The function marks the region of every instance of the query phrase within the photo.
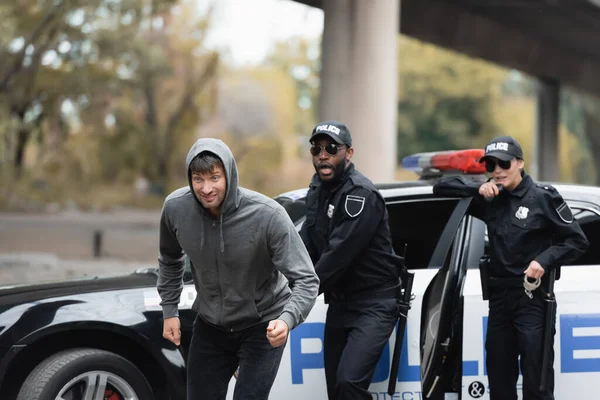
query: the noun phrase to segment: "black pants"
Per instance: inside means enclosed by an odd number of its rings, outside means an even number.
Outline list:
[[[267,400],[278,370],[285,345],[276,348],[271,346],[266,337],[267,322],[259,324],[238,332],[226,332],[215,328],[205,323],[201,318],[197,317],[194,324],[188,359],[187,374],[187,400],[225,400],[229,383],[239,364],[239,375],[234,389],[233,400]]]
[[[519,362],[518,357],[520,356],[520,368],[523,375],[523,400],[553,400],[554,382],[554,350],[552,345],[550,357],[546,389],[543,393],[539,389],[541,377],[544,329],[546,314],[546,303],[542,298],[541,294],[536,290],[532,299],[526,295],[523,288],[513,288],[509,289],[496,289],[490,293],[489,312],[486,342],[487,359],[486,363],[489,379],[491,400],[517,400],[516,384],[519,376]],[[555,334],[556,313],[553,317],[553,338]]]
[[[398,307],[395,298],[384,300],[371,300],[340,302],[336,301],[329,303],[324,334],[324,362],[328,395],[329,400],[371,400],[372,397],[368,390],[375,369],[386,343],[389,339],[397,321]]]

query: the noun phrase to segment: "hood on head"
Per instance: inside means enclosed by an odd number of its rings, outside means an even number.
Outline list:
[[[205,151],[211,152],[219,157],[224,165],[227,182],[227,189],[222,208],[221,213],[224,214],[233,209],[238,207],[239,203],[238,188],[238,172],[236,163],[233,154],[227,145],[222,140],[211,138],[203,138],[196,141],[188,153],[186,160],[186,172],[190,189],[194,194],[192,186],[190,167],[192,161],[196,156]],[[194,196],[201,207],[201,202]]]

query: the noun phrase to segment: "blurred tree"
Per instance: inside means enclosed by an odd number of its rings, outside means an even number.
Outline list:
[[[577,172],[580,174],[580,181],[600,186],[600,100],[596,97],[574,91],[566,87],[561,93],[561,118],[569,129],[578,137],[580,145],[579,151],[573,155],[581,159],[581,154],[587,154],[586,163],[581,165]]]
[[[570,182],[592,184],[598,181],[600,174],[596,173],[593,167],[598,158],[594,156],[594,136],[589,134],[595,130],[586,119],[586,115],[595,115],[593,98],[579,93],[566,86],[562,86],[560,91],[559,118],[560,123],[559,130],[560,175],[559,179],[564,182]],[[537,79],[512,70],[509,77],[504,83],[502,87],[504,98],[501,104],[506,105],[506,109],[496,111],[501,116],[497,119],[504,121],[509,133],[516,129],[528,145],[533,146],[537,92]],[[600,151],[600,143],[596,143],[595,151]],[[600,164],[596,164],[596,171],[599,166]]]
[[[494,65],[411,39],[401,35],[399,39],[399,93],[398,116],[398,155],[399,159],[409,154],[426,151],[479,147],[498,132],[498,124],[492,111],[494,105],[501,97],[500,88],[507,75],[507,71]]]
[[[587,139],[586,143],[589,143],[588,150],[592,152],[593,171],[595,171],[595,177],[594,184],[600,186],[600,101],[596,98],[586,98],[584,101],[584,117],[586,137]]]
[[[104,138],[103,155],[120,157],[120,162],[106,165],[104,179],[115,179],[118,172],[124,170],[145,176],[163,188],[174,168],[181,168],[182,159],[179,152],[177,143],[196,136],[196,130],[203,110],[198,107],[201,102],[208,109],[205,90],[210,85],[216,76],[218,64],[218,54],[203,49],[203,42],[207,31],[210,13],[200,19],[193,9],[194,1],[180,1],[173,9],[157,14],[151,9],[147,12],[149,20],[145,28],[140,30],[130,43],[126,55],[128,64],[126,86],[112,95],[110,107],[103,116],[113,122],[110,129],[114,137]],[[119,155],[111,155],[116,140],[123,144]]]
[[[75,41],[76,29],[71,29],[69,17],[70,3],[66,1],[49,2],[25,1],[20,4],[7,5],[3,7],[3,14],[8,22],[13,28],[8,40],[2,50],[2,59],[7,61],[0,77],[0,93],[12,116],[17,120],[16,135],[12,160],[16,177],[20,176],[26,146],[34,130],[40,128],[42,120],[55,110],[53,104],[57,99],[57,93],[53,91],[61,80],[61,76],[68,70],[62,63],[62,55],[67,52],[63,46],[59,52],[58,46],[64,41],[70,45]]]
[[[508,75],[506,80],[501,84],[501,92],[503,96],[510,97],[536,97],[536,86],[535,79],[533,79],[528,75],[516,70],[511,70]]]
[[[270,55],[265,60],[265,65],[279,68],[294,79],[297,93],[294,128],[296,132],[308,136],[316,123],[319,93],[320,45],[320,38],[293,37],[285,41],[276,42]]]
[[[500,121],[506,121],[503,133],[511,135],[522,145],[526,164],[525,168],[527,171],[533,160],[536,102],[535,98],[523,96],[512,96],[505,98],[495,106],[494,113]],[[593,156],[589,149],[584,147],[576,134],[569,130],[567,125],[562,122],[559,126],[559,140],[560,144],[559,153],[559,181],[564,182],[587,183],[594,183],[594,172],[591,167]]]
[[[401,36],[399,40],[400,74],[398,129],[398,140],[399,158],[412,153],[445,149],[480,148],[494,136],[502,134],[512,135],[523,144],[527,162],[532,162],[533,143],[535,128],[535,80],[515,71],[509,71],[497,66],[408,38]],[[581,96],[575,96],[564,90],[561,101],[560,150],[560,181],[590,183],[599,177],[590,167],[595,153],[600,151],[600,135],[590,135],[600,124],[600,118],[592,100]],[[600,161],[596,161],[596,171],[600,166]]]
[[[202,125],[200,130],[201,136],[221,137],[230,147],[236,159],[240,173],[240,180],[245,187],[271,194],[277,193],[279,187],[285,187],[294,176],[293,170],[297,156],[297,144],[294,126],[296,115],[296,84],[286,71],[270,66],[260,66],[254,68],[232,69],[225,71],[219,82],[217,112],[211,119]]]
[[[6,62],[0,69],[0,107],[4,106],[15,120],[14,124],[2,125],[5,145],[11,145],[12,160],[1,159],[4,168],[7,162],[13,163],[17,177],[22,168],[27,146],[33,136],[38,138],[40,160],[47,169],[56,172],[77,169],[76,175],[108,181],[125,176],[130,180],[140,172],[155,180],[164,182],[168,177],[176,141],[183,135],[192,135],[202,111],[197,109],[196,104],[209,105],[206,94],[200,95],[217,71],[218,56],[203,50],[202,44],[210,16],[199,18],[192,0],[155,0],[59,0],[53,1],[25,0],[17,3],[0,6],[0,29],[5,39],[0,55]]]
[[[40,142],[56,150],[65,139],[68,128],[64,106],[68,102],[71,106],[90,105],[92,97],[104,95],[110,84],[120,79],[119,73],[122,66],[115,49],[123,49],[117,43],[125,43],[135,30],[136,22],[140,21],[145,6],[143,1],[79,0],[58,0],[54,1],[24,0],[17,3],[3,5],[0,11],[4,17],[2,27],[6,40],[0,54],[6,62],[0,74],[0,97],[16,121],[13,163],[15,175],[19,176],[23,166],[25,150],[33,133],[37,131]],[[165,10],[174,0],[154,0],[155,7]],[[42,129],[42,122],[47,119],[52,121],[48,126],[49,130]],[[10,130],[4,135],[13,135]],[[54,152],[43,152],[49,156]]]

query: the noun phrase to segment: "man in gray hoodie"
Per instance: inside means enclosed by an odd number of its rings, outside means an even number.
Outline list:
[[[277,373],[289,331],[304,321],[314,305],[318,293],[319,281],[308,253],[291,220],[281,205],[264,195],[239,187],[237,166],[230,150],[222,141],[215,139],[200,139],[191,147],[186,160],[186,169],[189,185],[174,191],[165,200],[161,214],[158,292],[161,296],[164,321],[163,337],[180,345],[180,322],[178,316],[178,305],[182,289],[186,254],[190,262],[197,293],[192,309],[198,314],[194,323],[187,363],[187,400],[216,400],[225,399],[229,382],[239,364],[239,374],[233,399],[267,399]]]

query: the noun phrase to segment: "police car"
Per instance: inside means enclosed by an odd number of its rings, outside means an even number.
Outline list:
[[[195,316],[191,308],[196,295],[189,267],[184,274],[185,285],[179,304],[183,343],[177,347],[162,337],[162,314],[156,286],[156,269],[144,269],[122,276],[0,288],[0,399],[15,400],[57,399],[164,400],[185,399],[185,362]],[[396,393],[387,394],[394,332],[377,366],[370,388],[373,399],[405,400],[489,398],[484,350],[487,304],[482,298],[478,263],[486,250],[485,223],[466,214],[462,199],[433,197],[432,185],[441,175],[460,174],[477,179],[485,179],[483,167],[475,161],[483,155],[478,149],[413,155],[403,160],[403,167],[419,174],[418,180],[377,185],[387,203],[394,246],[399,254],[406,250],[406,266],[414,273],[413,300],[403,341],[397,380]],[[555,184],[568,203],[591,244],[587,253],[574,266],[564,266],[555,287],[558,303],[555,345],[556,399],[596,399],[600,377],[600,187]],[[291,332],[270,398],[288,400],[326,400],[322,339],[327,306],[320,295],[306,321]],[[301,189],[276,196],[300,229],[304,216],[304,199],[307,189]],[[228,399],[232,399],[235,376],[231,381]]]
[[[413,287],[414,298],[409,315],[400,360],[396,391],[392,396],[387,393],[391,358],[395,333],[391,336],[378,365],[370,387],[373,399],[489,399],[484,347],[487,322],[488,303],[483,300],[479,264],[487,249],[486,227],[482,221],[467,214],[461,199],[433,197],[432,186],[442,175],[461,174],[485,182],[485,169],[477,160],[484,155],[482,150],[464,150],[415,154],[403,159],[403,167],[420,175],[417,181],[376,185],[386,200],[395,251],[401,254],[406,246],[406,266],[415,275]],[[581,185],[553,184],[567,202],[590,242],[589,251],[573,265],[562,266],[560,279],[556,282],[557,316],[555,343],[555,398],[560,399],[596,399],[600,377],[600,188]],[[327,306],[320,296],[307,321],[292,332],[273,392],[273,398],[302,399],[325,399],[322,349],[323,330]],[[281,194],[277,199],[298,217],[306,189]],[[300,215],[296,221],[299,229],[304,219]],[[522,379],[518,380],[519,393]]]

